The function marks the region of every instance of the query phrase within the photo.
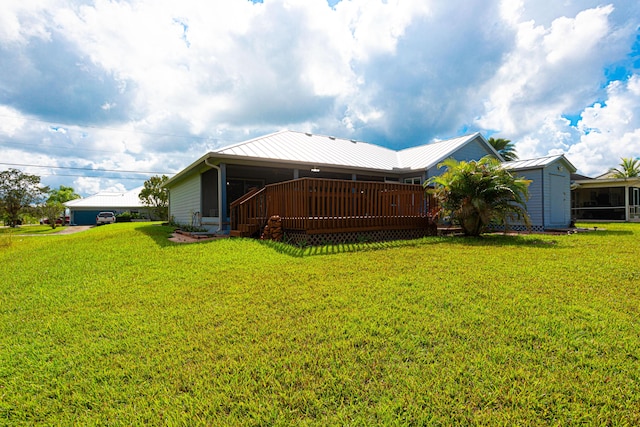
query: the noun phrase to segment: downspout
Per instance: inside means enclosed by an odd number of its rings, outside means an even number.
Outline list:
[[[216,233],[222,232],[222,215],[223,211],[222,206],[222,172],[220,167],[216,165],[209,163],[209,159],[205,157],[205,164],[210,167],[216,169],[218,173],[218,212],[219,224]]]

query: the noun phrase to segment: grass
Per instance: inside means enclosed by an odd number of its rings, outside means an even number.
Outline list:
[[[478,239],[446,237],[380,244],[327,247],[307,252],[251,240],[231,239],[182,245],[167,241],[168,227],[125,222],[66,236],[15,236],[0,248],[0,425],[433,425],[640,425],[640,267],[638,263],[640,224],[600,224],[598,231],[571,235],[489,236]]]
[[[6,227],[0,227],[0,236],[9,235],[39,234],[50,234],[57,233],[69,227],[64,226],[58,226],[54,229],[49,225],[23,225],[25,226],[14,227],[16,228]]]

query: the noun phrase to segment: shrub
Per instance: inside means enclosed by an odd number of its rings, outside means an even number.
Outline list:
[[[131,222],[132,216],[130,212],[126,211],[117,215],[116,216],[116,222]]]

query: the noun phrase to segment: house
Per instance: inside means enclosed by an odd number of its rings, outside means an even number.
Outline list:
[[[139,213],[148,216],[148,209],[141,201],[138,196],[143,187],[139,187],[126,192],[115,192],[103,191],[88,197],[74,200],[64,203],[66,207],[70,212],[70,223],[76,225],[91,225],[96,224],[96,217],[99,212],[106,211],[112,212],[117,215],[124,212]]]
[[[208,153],[168,180],[164,185],[169,191],[169,217],[179,224],[197,224],[210,229],[229,231],[230,203],[243,196],[252,188],[261,188],[267,185],[297,179],[306,178],[393,183],[420,184],[429,177],[437,173],[437,163],[449,157],[464,160],[478,159],[486,155],[500,156],[479,133],[398,151],[365,142],[292,131],[281,131]]]
[[[318,233],[326,226],[336,233],[342,226],[354,231],[372,231],[377,228],[397,229],[418,224],[418,217],[428,217],[428,209],[421,183],[439,173],[438,164],[448,158],[464,161],[476,160],[488,155],[504,160],[481,134],[477,133],[400,150],[395,150],[360,141],[293,131],[281,131],[207,153],[167,181],[164,186],[169,190],[169,216],[174,222],[204,227],[211,231],[239,233],[243,235],[255,232],[253,225],[233,220],[245,209],[248,215],[260,216],[256,210],[263,211],[268,201],[272,207],[276,197],[293,201],[289,205],[281,204],[276,211],[268,211],[289,219],[293,217],[314,219],[313,226],[308,222],[295,227],[305,228],[305,234]],[[320,199],[295,199],[294,195],[322,195]],[[390,216],[399,216],[395,223],[381,220]],[[305,181],[304,188],[285,183]],[[337,188],[336,180],[352,184]],[[561,216],[569,218],[569,204]],[[334,221],[320,226],[320,221]],[[544,227],[547,222],[541,221],[539,226]],[[523,170],[529,170],[528,165],[523,165]],[[567,174],[566,188],[570,184]]]
[[[522,177],[531,181],[529,188],[529,197],[526,208],[531,222],[531,229],[535,231],[542,231],[552,229],[560,229],[567,228],[571,223],[571,186],[571,174],[576,172],[576,168],[568,161],[564,155],[560,154],[533,159],[505,162],[504,167],[513,171],[515,175]],[[522,224],[516,224],[510,228],[523,228]]]
[[[617,221],[640,222],[640,177],[626,178],[613,178],[610,172],[595,178],[590,178],[582,176],[574,176],[572,183],[572,214],[575,219],[581,221]]]

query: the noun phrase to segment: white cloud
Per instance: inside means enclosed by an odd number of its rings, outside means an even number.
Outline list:
[[[13,137],[20,130],[25,126],[26,122],[25,118],[19,112],[12,108],[0,105],[0,137],[4,136],[7,137]]]
[[[621,157],[640,157],[640,75],[634,75],[626,82],[615,81],[608,86],[606,104],[597,103],[583,111],[577,127],[581,134],[580,140],[569,148],[568,155],[580,169],[590,174],[597,175],[618,164]]]
[[[614,81],[604,91],[601,85],[605,82],[604,69],[625,57],[636,33],[637,25],[621,24],[614,19],[615,9],[614,5],[600,6],[578,11],[574,17],[561,16],[553,19],[547,27],[527,18],[527,9],[531,4],[522,2],[511,4],[505,1],[502,5],[503,18],[517,29],[516,46],[505,57],[505,61],[494,78],[488,81],[482,91],[487,94],[484,112],[476,119],[480,128],[496,130],[500,136],[512,139],[521,158],[528,158],[554,153],[565,152],[582,173],[596,174],[617,163],[623,152],[630,156],[636,145],[634,138],[640,125],[637,112],[640,101],[633,93],[637,80],[636,76],[628,82]],[[572,125],[566,116],[580,116],[581,120],[576,127]],[[605,101],[605,105],[596,104],[597,100]]]
[[[537,128],[551,116],[559,117],[564,113],[588,102],[597,90],[603,68],[618,49],[609,47],[609,30],[608,16],[614,9],[609,6],[580,12],[574,19],[562,17],[555,20],[548,29],[529,21],[516,23],[517,32],[515,49],[506,56],[506,60],[493,78],[483,90],[490,95],[486,105],[486,111],[478,121],[483,128],[497,130],[514,138],[518,138]]]
[[[356,59],[366,61],[373,55],[384,53],[394,53],[398,40],[403,36],[408,25],[416,19],[429,14],[430,6],[429,1],[419,0],[406,1],[398,0],[385,1],[353,0],[340,2],[335,9],[339,14],[342,21],[346,25],[353,35],[353,55]]]
[[[126,186],[122,183],[115,180],[101,178],[79,177],[74,180],[73,187],[78,194],[92,195],[101,191],[114,192],[126,192],[127,190]]]
[[[564,63],[569,62],[580,61],[592,54],[593,49],[598,46],[599,42],[604,39],[609,32],[609,26],[607,18],[613,11],[613,5],[582,11],[573,19],[561,17],[554,21],[550,30],[543,40],[544,47],[547,52],[546,59],[549,64],[554,65],[562,61]]]
[[[564,150],[584,173],[612,166],[620,155],[637,149],[639,81],[637,77],[608,85],[603,69],[625,61],[638,30],[640,6],[633,0],[615,0],[603,5],[594,0],[542,3],[531,0],[498,1],[350,0],[329,7],[326,0],[269,0],[255,4],[249,1],[155,0],[107,1],[40,0],[36,2],[8,0],[0,16],[0,113],[14,118],[0,120],[0,138],[28,142],[46,160],[65,166],[83,166],[131,170],[179,170],[211,148],[285,128],[363,139],[396,147],[413,145],[477,130],[513,140],[521,157],[533,157]],[[77,179],[74,183],[87,192],[114,186],[114,179]],[[142,181],[125,181],[126,186],[139,186]],[[66,134],[48,129],[66,129]]]
[[[0,15],[0,44],[26,44],[30,38],[50,39],[50,33],[48,29],[48,15],[41,12],[44,10],[55,10],[57,0],[40,0],[37,2],[18,0],[3,0],[2,7],[2,12]]]

